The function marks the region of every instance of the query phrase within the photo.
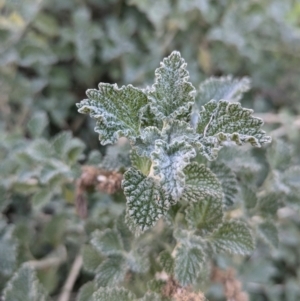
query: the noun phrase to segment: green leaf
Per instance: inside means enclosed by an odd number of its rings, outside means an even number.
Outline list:
[[[196,142],[199,137],[199,135],[195,133],[194,129],[186,122],[181,120],[170,120],[162,130],[161,134],[164,140],[170,144],[176,142],[186,142],[192,144]]]
[[[199,248],[194,247],[190,247],[182,244],[176,248],[175,259],[175,267],[174,271],[176,280],[183,286],[190,285],[194,283],[199,275],[205,258],[203,251]]]
[[[31,202],[34,208],[38,210],[40,209],[48,203],[50,202],[53,195],[53,190],[48,188],[48,186],[37,191],[33,196],[31,200]]]
[[[222,223],[223,219],[223,205],[221,197],[214,197],[209,195],[204,198],[196,203],[191,203],[186,210],[186,219],[191,229],[197,229],[201,230],[204,234],[208,232],[211,232],[217,228]]]
[[[249,254],[254,250],[254,244],[252,235],[248,226],[242,222],[238,221],[229,221],[223,223],[209,238],[213,246],[217,252],[228,252],[234,254],[240,254],[244,255]]]
[[[271,192],[259,197],[258,202],[257,210],[259,211],[262,216],[267,216],[272,217],[276,216],[277,213],[279,200],[281,199],[281,195],[280,194],[275,192]]]
[[[148,158],[153,151],[154,151],[155,145],[155,141],[160,139],[161,140],[162,138],[161,133],[158,128],[151,126],[146,128],[141,131],[141,135],[136,139],[134,146],[134,148],[139,156],[148,156]]]
[[[213,172],[221,183],[223,194],[223,202],[226,207],[230,207],[234,204],[236,200],[236,196],[238,192],[238,184],[235,173],[225,164],[221,162],[211,162],[210,167]]]
[[[96,291],[93,295],[93,301],[132,301],[136,298],[134,294],[127,290],[123,288],[100,288],[100,289]]]
[[[89,114],[92,118],[96,119],[97,123],[95,130],[100,136],[100,140],[103,145],[116,142],[119,137],[124,136],[134,141],[135,137],[139,135],[140,119],[140,110],[147,102],[147,97],[142,91],[130,85],[118,88],[116,84],[112,85],[111,84],[99,83],[99,90],[91,89],[86,92],[89,99],[84,100],[77,104],[80,113]]]
[[[142,249],[133,249],[127,256],[127,260],[130,270],[136,273],[147,273],[150,267],[149,254]]]
[[[188,113],[194,101],[195,88],[188,82],[189,76],[184,59],[182,59],[180,53],[175,50],[169,57],[164,59],[160,68],[156,69],[155,74],[156,77],[155,82],[148,94],[148,97],[150,102],[151,110],[158,119],[166,120],[164,119],[173,119],[180,115]]]
[[[212,100],[218,101],[222,99],[231,101],[236,102],[240,100],[243,94],[243,93],[247,92],[250,88],[250,82],[249,78],[245,77],[241,79],[234,79],[230,76],[225,76],[223,77],[212,77],[206,80],[200,84],[199,88],[199,92],[195,102],[199,109],[205,104]]]
[[[101,255],[97,249],[91,245],[88,245],[86,244],[82,246],[81,252],[83,260],[83,265],[84,269],[94,274],[100,264],[102,263],[103,259]]]
[[[146,176],[149,174],[152,162],[151,161],[148,157],[140,156],[137,153],[134,149],[133,149],[130,154],[130,157],[132,165],[134,168],[140,171]]]
[[[151,157],[153,164],[154,175],[159,177],[161,183],[163,188],[167,194],[172,196],[172,198],[176,201],[180,198],[184,190],[185,182],[185,176],[183,171],[185,167],[189,164],[191,158],[195,157],[196,153],[192,146],[184,142],[175,142],[169,145],[165,142],[161,140],[157,140],[155,144],[155,151],[151,153]]]
[[[10,276],[14,271],[16,267],[17,263],[17,241],[10,236],[12,235],[4,235],[4,237],[0,238],[0,274],[4,275],[5,276]]]
[[[47,114],[43,111],[37,111],[39,112],[35,112],[29,121],[27,125],[28,130],[30,135],[32,138],[36,138],[40,137],[47,126],[49,121],[48,118]]]
[[[165,194],[161,187],[156,183],[154,179],[147,177],[137,170],[130,168],[124,175],[123,183],[122,183],[125,195],[127,200],[128,214],[129,218],[143,231],[144,231],[153,226],[160,217],[165,215],[170,205],[170,200]]]
[[[184,168],[185,179],[185,184],[184,191],[181,197],[182,200],[188,202],[200,202],[208,198],[212,197],[217,199],[222,197],[222,188],[220,183],[215,175],[206,167],[195,162],[193,162]]]
[[[224,145],[224,142],[232,141],[239,145],[246,143],[250,143],[251,145],[259,147],[263,144],[271,142],[271,137],[265,135],[265,131],[261,130],[263,123],[262,119],[251,116],[253,111],[249,109],[245,109],[241,107],[240,103],[232,103],[225,100],[216,101],[212,99],[210,102],[203,106],[201,111],[199,113],[199,122],[197,126],[197,132],[203,135],[204,140],[199,140],[205,145],[207,145],[207,137],[214,137],[210,142],[211,144],[211,148],[217,149],[219,147]],[[209,160],[215,160],[209,154],[209,152],[205,152],[205,148],[203,148],[202,153]]]
[[[277,248],[279,243],[278,232],[277,228],[274,223],[270,221],[267,221],[260,224],[259,224],[258,228],[258,232],[265,242],[269,244],[272,248],[273,247]]]
[[[292,155],[292,150],[290,145],[284,141],[279,139],[275,139],[272,143],[271,147],[267,149],[267,159],[270,165],[273,169],[277,169],[283,171],[287,169],[288,168],[291,161]]]
[[[161,265],[167,274],[172,275],[174,272],[174,259],[171,254],[167,251],[162,251],[164,252],[161,252],[159,257],[159,261]]]
[[[94,301],[93,299],[93,295],[96,290],[95,285],[92,281],[85,283],[80,289],[78,294],[76,298],[76,301]]]
[[[119,233],[115,230],[110,229],[106,229],[103,231],[95,230],[92,234],[91,244],[101,253],[107,255],[119,254],[123,252],[124,248],[123,247],[122,240]]]
[[[245,185],[243,185],[242,188],[243,197],[244,201],[244,205],[247,210],[255,208],[255,207],[257,203],[257,197],[253,190],[247,186]]]
[[[137,300],[140,301],[161,301],[161,297],[157,294],[152,292],[147,292],[143,297],[143,298]]]
[[[160,129],[163,127],[163,123],[161,119],[158,119],[155,115],[151,110],[150,104],[149,104],[142,108],[141,125],[143,128],[150,127],[152,126],[157,128]]]
[[[49,300],[44,289],[39,282],[35,274],[34,270],[29,267],[28,265],[24,264],[14,275],[10,281],[9,281],[4,290],[3,297],[3,301],[44,301]]]
[[[97,269],[95,279],[98,288],[99,287],[112,286],[116,285],[123,280],[126,274],[127,270],[127,262],[123,255],[110,255]]]

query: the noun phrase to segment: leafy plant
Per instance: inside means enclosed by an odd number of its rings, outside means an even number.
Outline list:
[[[174,237],[177,242],[172,254],[164,253],[162,260],[163,265],[174,279],[182,286],[194,284],[203,269],[207,269],[207,258],[213,253],[228,252],[234,254],[250,254],[254,249],[254,243],[250,228],[244,221],[225,219],[226,202],[222,201],[224,194],[221,183],[211,169],[198,161],[215,160],[220,150],[228,144],[242,145],[248,143],[258,147],[271,141],[261,128],[263,121],[252,116],[252,110],[242,108],[240,103],[234,102],[245,90],[243,82],[226,79],[211,79],[200,86],[199,103],[196,99],[196,90],[190,82],[186,64],[180,53],[175,51],[169,57],[165,58],[155,73],[155,82],[151,88],[139,89],[131,85],[119,87],[115,85],[100,83],[99,90],[92,89],[87,91],[88,99],[82,101],[77,105],[80,113],[90,114],[96,121],[95,129],[102,144],[115,143],[119,137],[127,137],[131,146],[131,166],[124,174],[122,185],[127,202],[125,219],[128,228],[137,235],[155,226],[160,218],[168,219]],[[128,268],[132,271],[146,272],[150,267],[139,267],[139,263],[146,263],[146,259],[139,259],[137,252],[123,257],[122,234],[117,231],[109,231],[102,233],[95,233],[92,243],[99,252],[109,257],[99,267],[96,277],[97,286],[113,286],[124,279]],[[188,228],[169,213],[175,207],[179,213],[183,208]],[[205,94],[208,102],[201,106]]]

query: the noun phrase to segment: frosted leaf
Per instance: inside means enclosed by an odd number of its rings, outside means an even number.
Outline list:
[[[258,201],[258,205],[257,208],[260,214],[263,216],[273,217],[276,216],[279,205],[278,206],[279,202],[280,201],[282,196],[281,197],[280,193],[275,192],[271,192],[271,193],[266,194],[259,197]]]
[[[206,167],[195,162],[194,162],[185,167],[184,171],[185,177],[185,185],[183,193],[181,199],[187,202],[200,202],[208,198],[213,197],[219,200],[222,196],[222,188],[220,183],[216,176],[211,172],[211,170]]]
[[[83,100],[77,104],[78,110],[80,113],[89,114],[92,118],[96,119],[96,123],[95,132],[99,133],[101,142],[103,145],[116,142],[119,137],[124,136],[132,140],[139,134],[140,118],[140,110],[147,102],[147,97],[142,91],[130,85],[118,88],[116,84],[113,85],[104,83],[99,83],[99,90],[93,89],[87,90],[88,99]]]
[[[140,301],[161,301],[161,297],[157,294],[153,292],[147,292],[144,296],[143,298],[137,300]]]
[[[3,301],[44,301],[49,300],[44,289],[39,282],[33,269],[31,269],[28,265],[24,264],[14,275],[11,279],[7,284],[4,290],[3,297]]]
[[[239,254],[243,255],[250,254],[254,249],[254,242],[250,230],[248,226],[242,222],[238,221],[227,221],[222,224],[211,236],[209,239],[217,252],[228,252],[234,254]]]
[[[226,76],[222,77],[212,77],[206,80],[200,84],[199,88],[199,92],[196,98],[195,103],[199,109],[205,104],[212,100],[218,101],[222,99],[231,101],[236,102],[240,100],[243,94],[243,93],[247,92],[250,88],[250,82],[249,78],[245,77],[241,79],[233,79],[232,76]]]
[[[162,251],[164,252],[161,252],[159,257],[159,261],[164,270],[167,274],[172,275],[174,272],[174,259],[171,254],[167,251]]]
[[[93,298],[92,301],[132,301],[136,299],[135,295],[126,289],[124,288],[100,288],[93,294]]]
[[[92,234],[91,244],[101,253],[107,255],[118,254],[122,253],[124,248],[123,247],[122,241],[119,233],[115,230],[109,229],[107,229],[103,231],[95,230]]]
[[[245,185],[242,186],[242,191],[244,203],[244,205],[247,210],[252,209],[256,206],[257,202],[257,198],[256,195],[253,190],[249,187]]]
[[[195,157],[196,153],[192,146],[184,142],[176,142],[170,145],[163,141],[159,140],[155,142],[155,151],[151,155],[151,157],[153,164],[154,175],[159,177],[163,188],[167,194],[172,196],[172,200],[176,201],[180,198],[183,192],[185,185],[185,176],[183,170],[188,165],[191,158]]]
[[[112,286],[116,285],[123,280],[126,274],[127,270],[127,262],[124,256],[120,255],[110,255],[97,269],[95,279],[96,283],[98,287],[103,286],[103,287],[108,286]]]
[[[13,237],[13,229],[15,229],[11,226],[6,225],[4,222],[0,222],[0,275],[6,276],[10,276],[14,271],[16,267],[17,264],[18,246],[17,240]]]
[[[137,273],[147,273],[150,267],[150,263],[148,253],[141,249],[134,249],[127,255],[127,259],[130,270]]]
[[[203,199],[196,203],[191,203],[186,210],[186,219],[191,229],[199,229],[204,233],[211,232],[217,228],[222,223],[223,219],[223,206],[221,197],[215,197],[208,195]]]
[[[103,260],[103,258],[97,249],[93,247],[94,246],[87,244],[89,245],[83,245],[81,250],[81,254],[83,259],[83,266],[85,270],[91,273],[94,273]]]
[[[151,110],[151,108],[149,104],[145,106],[144,106],[141,111],[141,125],[143,128],[151,126],[158,127],[156,128],[160,129],[163,127],[163,123],[161,119],[157,118],[157,117]]]
[[[133,149],[130,154],[131,163],[134,168],[137,169],[147,176],[149,173],[151,166],[152,162],[151,161],[148,157],[140,156],[137,153],[134,149]]]
[[[131,220],[143,231],[144,231],[153,226],[161,216],[164,216],[169,208],[170,204],[170,199],[166,196],[164,192],[157,182],[152,178],[147,177],[137,170],[130,168],[124,175],[124,179],[122,184],[127,201],[128,215]]]
[[[203,251],[199,248],[193,247],[189,247],[185,245],[180,245],[176,248],[175,259],[175,267],[174,271],[176,280],[183,286],[194,284],[201,271],[201,270],[205,257]]]
[[[155,74],[156,77],[155,82],[148,94],[148,96],[150,103],[151,109],[156,117],[163,120],[176,118],[178,115],[182,115],[189,112],[194,100],[195,89],[189,81],[188,83],[189,76],[184,59],[182,59],[180,53],[174,50],[171,55],[163,60],[160,68],[156,69]]]
[[[263,144],[271,142],[271,137],[265,135],[265,131],[261,130],[263,123],[262,119],[251,116],[253,111],[249,109],[245,109],[241,107],[240,103],[232,103],[225,100],[216,101],[212,99],[210,102],[203,106],[199,113],[199,118],[197,128],[197,132],[203,135],[204,138],[213,137],[216,139],[211,144],[216,148],[223,145],[227,142],[231,141],[239,145],[246,143],[250,143],[251,145],[259,147]]]
[[[85,283],[80,289],[76,299],[76,301],[93,301],[92,297],[94,292],[96,291],[95,285],[92,281]]]
[[[237,193],[238,193],[238,184],[235,173],[227,166],[224,163],[220,162],[212,162],[212,164],[210,164],[210,167],[213,172],[221,183],[223,194],[223,202],[226,207],[228,207],[232,206],[235,202]]]
[[[177,120],[173,120],[169,122],[165,125],[167,126],[163,128],[162,133],[163,139],[169,143],[179,142],[183,142],[184,141],[188,143],[194,143],[199,137],[199,135],[195,133],[194,129],[192,129],[188,123],[184,121]]]
[[[143,156],[150,156],[150,155],[154,150],[155,145],[155,141],[159,139],[161,140],[162,139],[161,132],[155,127],[151,126],[146,128],[141,131],[141,135],[138,137],[136,139],[134,146],[133,146],[136,151],[138,155]]]
[[[272,247],[278,247],[279,240],[278,236],[278,232],[277,228],[274,223],[270,221],[267,221],[260,224],[259,224],[258,228],[258,232],[265,242],[269,244]]]
[[[277,140],[273,141],[271,146],[267,151],[267,158],[268,162],[273,169],[277,169],[283,171],[287,169],[291,161],[292,156],[293,158],[292,150],[289,144],[288,144],[284,141],[279,139],[275,139]]]

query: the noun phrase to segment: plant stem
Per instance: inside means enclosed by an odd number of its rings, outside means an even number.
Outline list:
[[[58,299],[58,301],[68,301],[70,297],[72,290],[77,278],[82,266],[83,262],[83,260],[81,254],[78,254],[75,259],[72,266],[66,281],[64,285],[61,293]]]

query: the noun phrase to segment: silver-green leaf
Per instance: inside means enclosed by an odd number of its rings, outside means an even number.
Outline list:
[[[147,104],[147,98],[144,92],[130,85],[119,88],[115,83],[114,85],[103,83],[99,83],[99,90],[93,89],[87,90],[88,99],[83,100],[77,104],[80,113],[89,114],[92,118],[96,119],[97,124],[95,130],[100,136],[100,140],[103,145],[110,143],[115,143],[119,137],[124,136],[132,140],[139,134],[140,120],[140,114],[142,107]]]
[[[124,175],[123,183],[122,184],[127,201],[127,213],[130,220],[134,222],[143,232],[154,225],[160,217],[164,216],[168,210],[170,205],[170,199],[165,193],[156,181],[152,178],[147,177],[139,171],[131,167]]]
[[[250,254],[254,249],[254,243],[253,238],[251,232],[249,228],[245,223],[238,221],[227,221],[222,224],[209,238],[214,249],[218,252],[228,252],[234,254],[239,254],[243,255]]]
[[[171,55],[163,60],[160,67],[155,72],[156,79],[154,84],[148,95],[150,101],[151,109],[156,117],[163,120],[168,119],[173,119],[180,115],[188,113],[194,102],[195,89],[189,81],[188,83],[189,74],[186,68],[186,64],[179,52],[175,51],[171,53]]]

